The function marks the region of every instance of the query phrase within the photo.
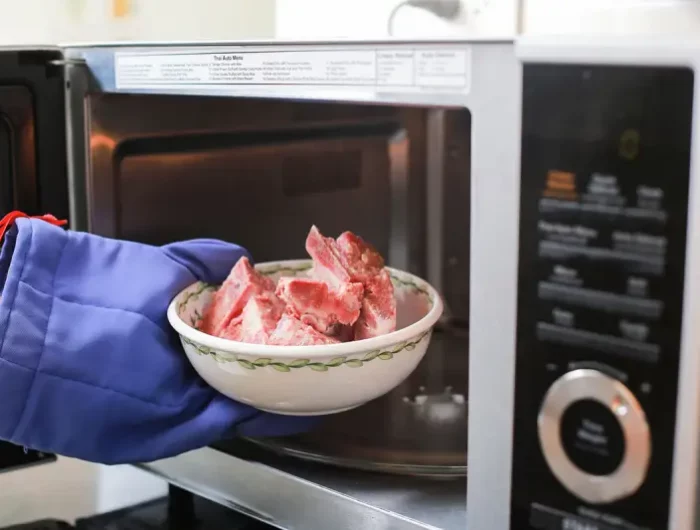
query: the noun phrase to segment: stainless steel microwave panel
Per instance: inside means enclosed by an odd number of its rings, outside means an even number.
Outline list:
[[[514,394],[508,391],[512,406],[496,409],[481,425],[494,440],[509,440],[479,451],[470,446],[470,460],[483,459],[480,468],[470,467],[467,515],[470,529],[543,528],[667,529],[686,530],[697,527],[698,428],[700,411],[700,331],[696,324],[699,315],[700,201],[698,154],[700,150],[697,71],[700,66],[700,43],[667,41],[540,39],[522,39],[515,48],[523,69],[519,198],[518,270],[509,270],[508,293],[497,304],[518,315],[499,332],[508,339],[508,367],[515,364]],[[470,353],[473,366],[490,353],[473,340]],[[474,302],[474,313],[481,313],[489,302]],[[494,289],[491,278],[483,274],[484,282]],[[485,444],[484,432],[473,435]]]

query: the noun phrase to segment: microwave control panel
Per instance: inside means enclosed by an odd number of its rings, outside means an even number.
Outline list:
[[[539,64],[524,65],[517,335],[511,511],[511,529],[668,530],[670,495],[680,354],[693,104],[694,73],[686,68]]]

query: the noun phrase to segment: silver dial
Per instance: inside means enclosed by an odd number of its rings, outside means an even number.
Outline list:
[[[649,428],[643,409],[632,392],[621,382],[597,370],[589,369],[579,369],[567,373],[554,382],[545,396],[538,417],[538,431],[540,444],[549,468],[558,480],[574,495],[587,502],[597,504],[610,503],[635,493],[645,480],[651,456],[651,440]],[[573,461],[562,440],[562,423],[568,410],[583,403],[593,403],[593,407],[604,407],[617,422],[613,430],[620,432],[623,440],[619,465],[609,472],[594,473]],[[596,450],[606,451],[608,442],[606,430],[595,422],[584,419],[583,423],[593,425],[591,433],[583,426],[571,435],[577,445],[580,440],[583,451],[590,451],[594,460]]]

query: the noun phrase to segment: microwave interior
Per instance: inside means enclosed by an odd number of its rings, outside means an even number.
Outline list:
[[[376,246],[392,266],[426,276],[429,267],[441,267],[439,273],[451,287],[446,294],[455,318],[468,318],[469,174],[470,114],[466,109],[428,109],[370,105],[276,100],[154,95],[91,94],[87,103],[89,229],[109,236],[157,244],[185,238],[210,237],[237,242],[250,250],[257,261],[304,258],[303,240],[312,223],[330,235],[352,230]],[[437,248],[443,252],[437,256],[430,253]]]
[[[153,244],[191,238],[216,238],[244,245],[258,261],[305,258],[304,240],[312,224],[331,237],[349,229],[373,244],[385,257],[389,265],[424,276],[443,293],[447,314],[421,366],[407,381],[390,394],[356,410],[327,418],[319,429],[297,441],[297,451],[318,459],[349,461],[355,467],[379,467],[385,470],[423,470],[428,474],[464,474],[466,469],[469,288],[470,164],[471,113],[465,108],[430,108],[249,98],[93,93],[87,96],[85,112],[87,154],[86,199],[88,229],[98,234]]]
[[[431,342],[431,350],[411,377],[391,393],[353,411],[326,418],[318,429],[297,439],[265,441],[275,449],[326,462],[399,473],[463,477],[466,472],[469,297],[471,114],[465,107],[405,105],[295,99],[123,93],[101,88],[98,81],[100,64],[73,63],[56,50],[0,51],[0,209],[69,217],[72,229],[157,245],[190,238],[217,238],[246,246],[256,261],[305,258],[304,240],[312,224],[331,237],[350,229],[371,243],[385,256],[388,265],[423,276],[442,293],[446,312]]]

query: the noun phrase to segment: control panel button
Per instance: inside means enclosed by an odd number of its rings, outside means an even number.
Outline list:
[[[542,281],[538,285],[538,294],[540,299],[564,303],[620,315],[632,315],[652,319],[659,319],[663,310],[663,302],[659,300],[641,298],[630,295],[623,295],[599,290],[561,285],[552,282]],[[632,282],[633,288],[637,288],[638,283]]]
[[[567,408],[562,416],[560,429],[561,443],[568,458],[580,469],[590,474],[602,476],[612,474],[622,462],[625,448],[624,434],[614,413],[598,401],[588,399],[575,402]]]
[[[555,381],[546,394],[538,418],[538,432],[541,448],[550,470],[565,488],[582,500],[596,504],[610,503],[633,494],[641,485],[646,477],[651,453],[651,442],[649,428],[644,412],[636,398],[623,383],[597,370],[591,369],[578,369],[565,374]]]
[[[651,344],[605,334],[598,333],[586,330],[566,328],[558,325],[538,321],[536,331],[538,339],[546,342],[585,349],[592,349],[607,354],[645,362],[654,363],[658,362],[661,350],[659,344]]]
[[[620,519],[616,518],[615,522],[609,524],[603,520],[593,520],[589,518],[580,516],[537,503],[533,503],[531,507],[530,516],[530,525],[539,530],[650,530],[646,527],[641,527]]]

